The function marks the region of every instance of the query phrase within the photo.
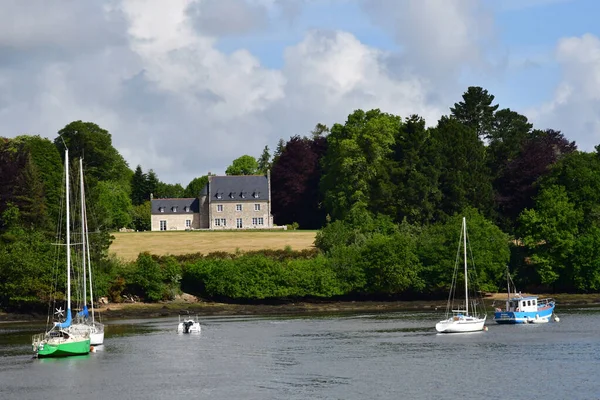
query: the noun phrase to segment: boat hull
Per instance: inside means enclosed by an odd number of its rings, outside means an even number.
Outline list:
[[[438,322],[436,325],[436,331],[440,333],[463,333],[483,331],[485,323],[486,318],[475,318],[467,320],[452,318],[446,320]]]
[[[550,322],[554,311],[555,305],[553,304],[545,307],[541,308],[536,311],[519,312],[507,311],[496,311],[494,314],[494,321],[499,324],[516,324],[539,323],[545,323]]]
[[[177,333],[194,333],[198,334],[201,333],[201,327],[199,322],[191,320],[185,320],[184,322],[180,322],[178,325],[177,329]]]
[[[49,341],[43,342],[38,345],[36,353],[38,358],[64,357],[89,354],[90,350],[90,339],[84,339],[82,340],[75,340],[58,343],[54,343]]]
[[[92,323],[90,322],[88,323],[79,323],[71,325],[68,331],[78,334],[83,334],[89,331],[91,345],[102,345],[104,340],[104,324],[97,322]]]

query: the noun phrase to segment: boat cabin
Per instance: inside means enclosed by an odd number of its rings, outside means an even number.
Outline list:
[[[538,308],[538,304],[537,297],[515,297],[517,298],[512,298],[507,302],[506,307],[507,311],[512,312],[536,312]]]

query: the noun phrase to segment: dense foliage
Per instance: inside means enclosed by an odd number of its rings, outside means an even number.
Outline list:
[[[198,197],[209,177],[197,176],[186,185],[163,183],[152,169],[144,170],[140,164],[132,171],[112,143],[111,134],[92,122],[73,121],[60,130],[54,140],[28,135],[0,139],[0,308],[31,308],[46,300],[53,283],[57,246],[53,246],[61,212],[64,147],[68,147],[73,169],[78,158],[83,157],[90,211],[88,216],[98,294],[117,302],[136,296],[147,301],[168,300],[183,290],[206,298],[233,301],[266,301],[305,298],[407,298],[444,296],[450,284],[462,216],[466,216],[480,288],[486,291],[502,289],[506,264],[521,290],[584,292],[600,291],[600,151],[583,153],[559,131],[535,128],[523,115],[495,103],[495,97],[481,87],[470,87],[445,117],[430,126],[419,115],[400,116],[376,110],[354,110],[344,122],[328,127],[319,123],[310,134],[279,141],[272,158],[266,145],[258,159],[247,154],[237,158],[227,169],[227,174],[271,174],[274,223],[318,230],[314,252],[265,252],[158,257],[142,253],[134,263],[124,263],[109,256],[110,232],[123,227],[139,230],[150,229],[150,197]]]

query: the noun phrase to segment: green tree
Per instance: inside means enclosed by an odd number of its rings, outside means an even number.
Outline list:
[[[486,90],[480,87],[470,86],[462,97],[464,100],[454,104],[450,109],[455,118],[466,126],[474,130],[480,138],[487,138],[491,133],[494,120],[494,114],[499,105],[492,105],[495,97]]]
[[[58,132],[59,136],[54,141],[62,157],[64,153],[65,144],[69,149],[69,156],[73,159],[83,158],[86,175],[90,180],[92,186],[94,186],[96,181],[102,181],[111,180],[129,186],[131,182],[131,178],[132,172],[124,159],[113,146],[111,134],[106,130],[91,122],[74,121],[70,123]]]
[[[271,160],[270,162],[271,157],[268,146],[265,146],[261,155],[259,159],[258,160],[258,165],[257,172],[261,174],[266,174],[268,169],[269,171],[271,168]]]
[[[164,197],[159,191],[159,187],[160,181],[156,173],[151,169],[147,172],[146,186],[146,190],[147,190],[145,198],[149,200],[151,194],[156,198],[159,197]]]
[[[402,124],[400,117],[384,113],[377,109],[366,112],[358,110],[349,116],[345,125],[335,124],[327,138],[327,151],[323,159],[324,173],[321,182],[326,208],[334,219],[344,219],[354,208],[368,211],[371,199],[371,187],[380,177],[381,167],[391,152],[395,134]]]
[[[130,195],[119,183],[111,181],[103,181],[98,183],[93,193],[92,202],[95,217],[104,224],[101,229],[113,230],[131,226],[131,211],[132,205]]]
[[[527,251],[528,259],[528,266],[533,269],[537,278],[537,283],[557,289],[562,285],[568,285],[572,280],[571,272],[567,270],[576,244],[576,240],[579,234],[579,226],[583,219],[583,214],[570,200],[564,187],[557,185],[551,185],[541,190],[535,201],[535,208],[525,210],[519,218],[520,226],[519,232],[521,240]]]
[[[54,144],[50,140],[37,135],[33,136],[22,135],[13,139],[14,143],[23,142],[23,151],[29,152],[32,161],[36,166],[43,185],[44,206],[48,210],[49,224],[58,221],[61,193],[64,185],[63,180],[63,176],[64,170],[60,155]]]
[[[247,155],[243,155],[233,161],[231,165],[226,169],[226,175],[255,175],[258,171],[258,163],[254,157]]]
[[[159,181],[157,188],[157,192],[160,197],[167,198],[180,198],[184,197],[184,193],[185,191],[181,184],[177,183],[173,184],[169,184]]]
[[[327,135],[330,131],[330,129],[325,125],[320,123],[319,122],[311,132],[311,135],[313,139],[317,138],[318,137]]]
[[[132,177],[131,182],[131,196],[132,204],[135,206],[142,204],[150,198],[146,196],[148,192],[147,185],[147,174],[143,173],[141,165],[138,165]]]
[[[190,198],[194,198],[199,197],[201,192],[206,186],[208,182],[208,175],[203,176],[194,178],[185,188],[183,197]]]
[[[492,181],[486,161],[486,150],[484,145],[473,130],[468,128],[454,118],[442,117],[438,123],[437,127],[431,130],[431,137],[433,141],[434,151],[438,158],[439,178],[441,194],[441,202],[437,210],[438,218],[443,219],[456,213],[470,206],[476,208],[489,218],[492,214],[493,200]]]
[[[132,227],[137,231],[147,231],[151,230],[151,201],[147,201],[139,205],[132,207],[131,212]]]
[[[507,264],[510,258],[509,237],[474,208],[469,207],[461,212],[454,215],[444,222],[439,222],[423,228],[418,240],[417,252],[423,268],[424,287],[429,294],[446,295],[451,286],[461,231],[462,217],[466,217],[469,247],[472,254],[476,272],[477,286],[483,291],[497,291],[504,278]]]

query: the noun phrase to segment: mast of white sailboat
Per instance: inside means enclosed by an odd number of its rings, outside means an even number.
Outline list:
[[[70,267],[71,263],[70,244],[70,209],[69,172],[69,164],[68,149],[65,149],[65,170],[66,206],[66,238],[67,260],[67,313],[69,313],[68,318],[69,318],[71,311],[71,274]]]
[[[85,233],[85,210],[83,184],[83,169],[82,158],[79,159],[80,175],[80,186],[81,196],[80,200],[81,214],[81,221],[82,243],[82,248],[83,252],[82,255],[83,277],[83,305],[85,309],[87,302],[87,296],[86,273],[86,241],[87,239]]]
[[[508,294],[507,301],[510,301],[510,283],[509,268],[507,264],[506,276],[507,278],[507,292]]]
[[[463,230],[464,238],[463,236],[464,246],[464,264],[465,286],[465,299],[466,311],[466,315],[469,315],[469,311],[468,290],[467,265],[467,254],[466,233],[466,219],[467,218],[463,217]]]
[[[94,299],[93,295],[92,274],[91,268],[90,247],[90,243],[88,233],[87,211],[84,199],[84,214],[85,228],[84,232],[86,245],[85,252],[85,256],[87,256],[88,275],[89,279],[90,300],[92,323],[93,324],[95,323],[94,318]],[[85,193],[84,185],[82,185],[82,193]]]

